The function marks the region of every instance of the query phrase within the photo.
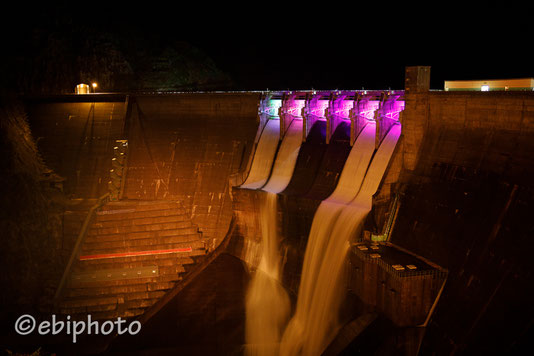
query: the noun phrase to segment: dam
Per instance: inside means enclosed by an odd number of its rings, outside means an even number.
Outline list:
[[[247,92],[119,93],[25,97],[21,99],[33,140],[49,171],[41,183],[62,197],[61,234],[57,238],[57,271],[42,294],[40,319],[54,315],[63,320],[114,320],[139,321],[141,328],[138,334],[80,335],[76,344],[58,335],[9,335],[10,347],[38,347],[60,354],[163,355],[397,355],[514,353],[529,340],[534,312],[530,305],[532,273],[528,250],[532,229],[534,146],[534,92],[429,91],[430,67],[406,67],[405,90],[300,90]]]

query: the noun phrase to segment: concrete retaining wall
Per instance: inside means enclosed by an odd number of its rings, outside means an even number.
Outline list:
[[[257,113],[259,94],[198,94],[177,94],[171,95],[137,96],[129,118],[127,134],[130,144],[127,179],[124,192],[124,199],[176,199],[181,201],[190,212],[193,222],[198,225],[205,237],[221,240],[228,229],[232,213],[228,187],[228,177],[245,168],[251,151],[258,126]]]

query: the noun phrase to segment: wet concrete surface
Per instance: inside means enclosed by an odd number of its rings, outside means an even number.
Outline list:
[[[227,254],[221,254],[193,281],[177,296],[144,325],[140,333],[134,336],[122,337],[115,339],[110,348],[109,355],[241,355],[244,342],[245,312],[245,297],[249,279],[248,274],[242,262],[238,259]]]

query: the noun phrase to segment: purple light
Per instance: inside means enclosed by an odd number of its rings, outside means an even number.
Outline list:
[[[400,113],[404,110],[405,105],[405,101],[389,101],[384,104],[385,117],[396,121],[399,121],[399,117]]]
[[[345,100],[346,95],[332,95],[329,101],[329,104],[326,115],[332,117],[336,117],[337,119],[350,120],[350,113],[354,105],[354,101],[350,100]]]
[[[366,100],[358,102],[357,107],[353,110],[355,110],[356,115],[364,118],[369,121],[374,121],[375,119],[375,111],[379,108],[380,104],[380,101],[377,101]]]
[[[314,108],[312,113],[316,115],[321,117],[325,117],[325,112],[328,107],[328,100],[318,100],[317,103],[316,107]]]
[[[292,102],[292,106],[286,109],[286,113],[291,115],[301,117],[302,108],[305,106],[305,100],[295,100]]]
[[[354,102],[350,100],[342,100],[339,104],[337,110],[333,113],[339,116],[343,119],[346,120],[350,120],[350,111],[353,107],[354,106]]]

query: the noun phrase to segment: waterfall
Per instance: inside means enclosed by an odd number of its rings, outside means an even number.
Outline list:
[[[292,176],[302,141],[302,121],[294,119],[290,125],[279,148],[269,181],[263,188],[265,192],[260,207],[260,218],[262,238],[262,253],[261,260],[247,291],[246,300],[246,355],[269,356],[278,355],[280,340],[290,314],[290,300],[280,281],[282,269],[279,250],[279,237],[277,231],[277,194],[286,188]]]
[[[328,199],[322,202],[314,217],[306,250],[296,310],[284,333],[280,349],[280,355],[320,355],[339,331],[341,325],[337,314],[344,295],[344,287],[342,270],[349,247],[349,240],[360,233],[364,219],[372,208],[372,197],[378,188],[400,135],[400,125],[395,125],[390,130],[374,156],[368,170],[367,165],[372,154],[369,132],[364,129],[358,138],[349,156],[355,155],[354,160],[348,160],[343,170],[338,187]],[[346,178],[353,181],[348,185]],[[354,193],[353,199],[348,198]],[[372,136],[374,144],[374,131]]]
[[[259,265],[249,286],[246,297],[246,354],[261,356],[278,355],[278,349],[282,333],[289,317],[290,311],[290,300],[280,281],[281,269],[277,228],[277,193],[267,192],[264,196],[260,212],[262,236],[262,256]]]
[[[293,120],[277,152],[274,144],[279,126],[268,122],[262,134],[249,176],[241,188],[262,189],[264,193],[260,208],[260,215],[262,239],[262,256],[248,289],[246,299],[246,355],[320,355],[339,331],[340,325],[337,314],[344,295],[343,267],[349,247],[349,241],[361,231],[363,222],[372,207],[372,197],[378,188],[400,135],[400,125],[393,126],[376,152],[375,147],[376,123],[370,122],[363,128],[348,157],[335,190],[328,198],[321,203],[314,217],[305,254],[295,314],[290,318],[290,300],[280,281],[282,270],[277,229],[277,194],[287,187],[293,173],[301,142],[302,120]]]

